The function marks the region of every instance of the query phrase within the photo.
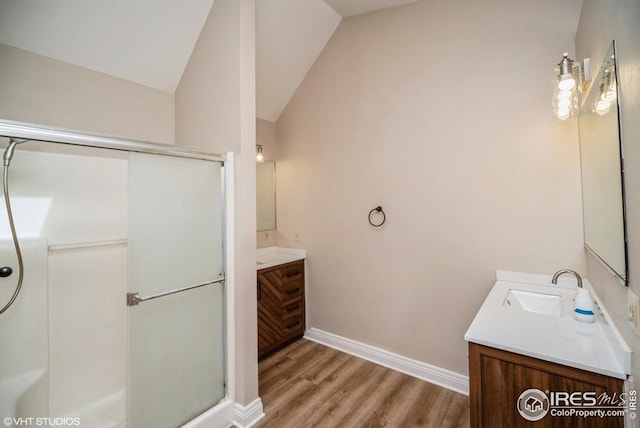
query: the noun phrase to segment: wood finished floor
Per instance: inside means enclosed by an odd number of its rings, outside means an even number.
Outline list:
[[[415,427],[436,428],[468,428],[470,424],[468,397],[305,339],[301,339],[288,347],[259,363],[259,389],[266,416],[254,427],[259,428],[272,428],[343,427],[348,428],[369,427],[411,428]]]

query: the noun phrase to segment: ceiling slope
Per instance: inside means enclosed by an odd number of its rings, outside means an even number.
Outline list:
[[[387,8],[414,2],[417,0],[324,0],[329,6],[344,18],[351,16],[362,14]]]
[[[274,122],[291,98],[340,22],[341,17],[322,0],[258,0],[256,4],[256,89],[257,117]]]
[[[176,89],[214,0],[192,0],[186,1],[160,0],[1,0],[0,5],[0,42],[34,53],[135,82],[171,93]]]

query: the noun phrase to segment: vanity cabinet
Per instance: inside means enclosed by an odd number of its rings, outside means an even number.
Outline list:
[[[623,381],[615,378],[537,359],[469,342],[470,408],[471,428],[517,428],[521,427],[550,428],[569,427],[574,428],[593,427],[622,428],[624,424],[623,417],[600,417],[553,416],[549,413],[537,422],[526,421],[518,412],[517,401],[523,391],[533,388],[546,392],[550,391],[581,392],[594,391],[598,395],[605,392],[611,397],[615,392],[617,400],[623,389]]]
[[[260,270],[257,273],[258,330],[258,358],[263,358],[277,350],[302,337],[305,327],[304,260],[301,260]]]

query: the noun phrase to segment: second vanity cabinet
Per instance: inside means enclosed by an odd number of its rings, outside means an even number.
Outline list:
[[[257,273],[258,330],[258,357],[262,358],[298,339],[304,334],[305,326],[304,261],[300,260],[260,270]]]
[[[607,376],[561,365],[469,342],[470,415],[471,419],[471,428],[521,428],[525,427],[548,428],[558,428],[562,427],[573,428],[623,428],[624,424],[623,417],[606,417],[552,416],[548,414],[541,420],[533,422],[528,421],[521,417],[515,405],[521,393],[532,388],[544,391],[592,391],[599,395],[603,393],[619,398],[623,390],[623,381]]]

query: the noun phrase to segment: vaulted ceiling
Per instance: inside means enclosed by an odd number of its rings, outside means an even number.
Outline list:
[[[411,0],[256,0],[256,67],[257,117],[273,122],[278,118],[342,19],[348,17],[416,1]]]
[[[175,92],[185,68],[214,0],[0,0],[0,42],[41,55],[132,81],[170,93]],[[343,18],[413,2],[418,0],[256,0],[256,74],[257,116],[272,122],[277,119]]]
[[[214,0],[191,0],[187,1],[165,0],[1,0],[0,5],[0,42],[34,53],[135,82],[171,93],[175,91]]]
[[[195,44],[214,0],[1,0],[0,5],[0,42],[37,54],[135,82],[170,93],[175,92]],[[343,17],[350,16],[413,1],[406,0],[256,0],[257,39],[257,116],[272,121],[276,120]]]

